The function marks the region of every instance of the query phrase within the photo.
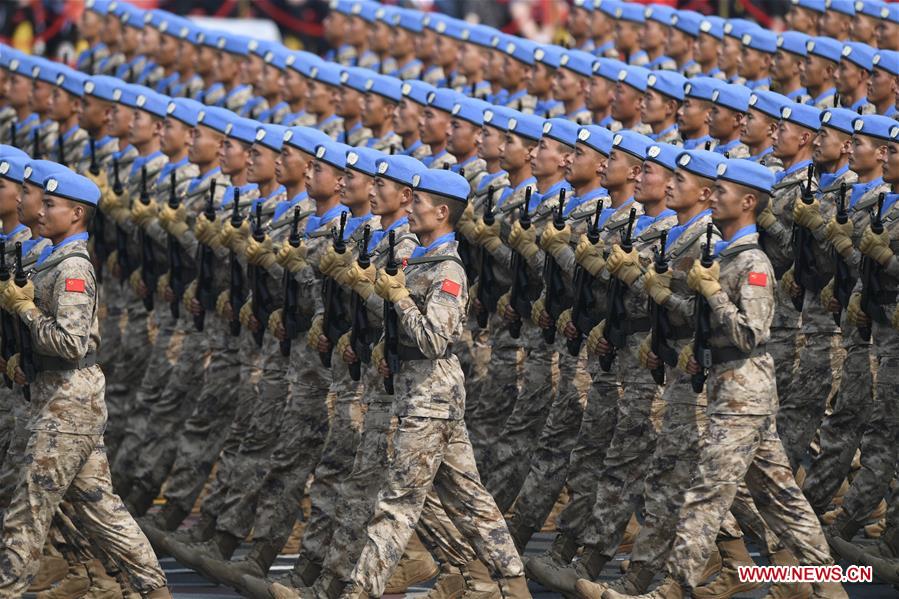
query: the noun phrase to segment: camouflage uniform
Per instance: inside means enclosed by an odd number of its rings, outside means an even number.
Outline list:
[[[809,97],[805,104],[813,104],[816,108],[823,109],[837,107],[836,89],[833,87],[823,92],[819,95],[813,98]]]
[[[342,118],[336,115],[331,115],[331,116],[319,121],[314,122],[311,126],[321,131],[336,141],[344,131],[343,120]]]
[[[248,104],[253,97],[252,88],[248,85],[239,85],[226,91],[221,100],[216,104],[224,107],[231,111],[239,114],[244,106]]]
[[[58,140],[51,149],[49,147],[49,157],[54,161],[65,165],[75,170],[76,165],[82,158],[88,143],[88,133],[77,125],[76,125],[56,139],[62,141],[62,158],[60,155],[60,144]]]
[[[397,134],[391,130],[382,137],[378,138],[373,137],[373,136],[366,140],[365,147],[371,148],[382,152],[389,153],[394,149],[398,150],[402,148],[402,138]]]
[[[431,154],[424,162],[429,168],[436,169],[443,169],[447,165],[451,166],[456,164],[456,158],[445,149],[440,154],[436,155]]]
[[[676,125],[672,125],[658,134],[653,133],[650,138],[659,143],[665,143],[680,146],[684,145],[679,131]]]
[[[355,147],[366,147],[368,140],[372,138],[372,133],[370,129],[363,127],[361,123],[358,123],[347,132],[345,125],[338,136],[336,141]]]

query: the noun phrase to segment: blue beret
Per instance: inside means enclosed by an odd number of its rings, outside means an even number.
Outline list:
[[[372,2],[363,0],[352,3],[350,10],[351,14],[360,17],[370,24],[376,20],[376,12],[380,5],[376,2]]]
[[[402,155],[383,155],[376,160],[376,166],[377,176],[389,179],[407,187],[412,187],[413,183],[413,179],[416,174],[420,174],[428,170],[426,166],[418,160],[410,156]]]
[[[67,168],[55,162],[47,160],[29,160],[26,164],[23,170],[23,180],[31,184],[39,187],[43,187],[43,182],[52,174],[62,171],[67,171]]]
[[[702,76],[698,76],[689,79],[684,86],[684,91],[685,97],[693,98],[707,101],[711,101],[715,91],[719,90],[725,83],[717,78]]]
[[[593,125],[588,125],[580,128],[578,131],[577,141],[606,156],[611,153],[612,147],[613,133],[604,127]]]
[[[823,110],[821,114],[821,125],[827,127],[840,131],[848,135],[852,135],[854,131],[853,123],[858,116],[855,111],[843,108],[829,108]]]
[[[67,68],[62,68],[58,74],[56,80],[56,85],[70,94],[80,97],[84,95],[84,87],[89,78],[86,74]]]
[[[619,73],[628,65],[618,60],[610,58],[600,57],[594,63],[594,74],[599,76],[609,81],[617,82]]]
[[[654,4],[650,4],[644,8],[644,18],[647,20],[652,20],[669,27],[671,24],[671,18],[675,11],[674,9],[666,5]]]
[[[735,18],[731,18],[726,21],[723,27],[724,35],[731,37],[738,40],[742,40],[743,34],[753,31],[759,28],[757,24],[751,21],[745,19]]]
[[[519,114],[509,119],[508,126],[508,131],[522,137],[535,141],[539,141],[543,134],[543,127],[544,119],[534,115],[524,114]]]
[[[340,80],[341,84],[361,93],[367,92],[366,84],[372,72],[368,69],[356,67],[347,67],[342,69],[340,76]]]
[[[288,50],[279,44],[272,44],[270,48],[263,54],[263,59],[266,64],[273,66],[279,70],[283,71],[286,67],[286,62],[287,58],[290,54],[289,50]]]
[[[138,94],[149,88],[132,84],[128,84],[121,80],[116,79],[116,83],[112,93],[112,97],[113,101],[125,106],[132,108],[136,108],[135,102]]]
[[[311,156],[315,156],[315,148],[320,144],[331,140],[328,136],[320,130],[308,127],[297,126],[287,129],[282,136],[283,143],[305,152]]]
[[[672,71],[667,71],[661,70],[652,72],[647,79],[647,84],[648,88],[672,98],[680,102],[684,100],[684,87],[687,83],[687,79],[679,73]]]
[[[896,120],[882,115],[863,115],[857,116],[853,123],[853,127],[855,134],[882,139],[889,141],[891,139],[890,132],[892,128],[897,124]]]
[[[504,131],[508,131],[509,124],[509,120],[518,116],[519,112],[507,107],[494,105],[486,107],[483,113],[483,123],[497,129]]]
[[[813,106],[797,103],[793,103],[790,105],[784,106],[781,111],[781,118],[786,121],[799,125],[814,131],[819,130],[821,121],[821,111]]]
[[[651,70],[641,67],[628,65],[618,73],[618,81],[626,84],[636,89],[641,92],[645,92],[647,87],[648,78],[651,73]]]
[[[172,14],[165,14],[159,24],[158,30],[159,28],[160,33],[172,36],[173,37],[180,37],[181,30],[187,20]]]
[[[30,78],[32,75],[32,68],[34,65],[33,57],[21,53],[13,54],[6,66],[9,71],[21,76]]]
[[[575,50],[569,50],[564,52],[560,59],[561,66],[570,70],[579,75],[586,77],[592,77],[593,65],[596,59],[594,55],[585,51]]]
[[[349,0],[331,0],[329,3],[330,10],[342,14],[347,15],[352,14],[352,10],[353,6]]]
[[[100,14],[105,14],[109,11],[110,7],[110,0],[85,0],[84,5],[85,9]]]
[[[233,115],[230,120],[225,129],[225,134],[229,137],[238,140],[247,144],[251,144],[255,142],[256,131],[259,123],[254,120]]]
[[[899,3],[890,2],[881,9],[881,18],[890,22],[899,24]]]
[[[31,75],[33,79],[55,85],[57,76],[61,70],[60,65],[39,57],[32,57]]]
[[[483,112],[492,105],[482,100],[460,96],[454,105],[451,111],[452,115],[469,122],[479,127],[483,125]]]
[[[881,11],[886,5],[886,3],[879,0],[856,0],[854,7],[855,12],[871,17],[877,18],[881,18]]]
[[[654,162],[672,171],[676,170],[678,157],[684,152],[681,147],[666,143],[652,142],[645,148],[645,160]]]
[[[559,46],[550,44],[546,44],[536,46],[533,52],[533,58],[538,62],[555,69],[559,68],[561,65],[561,58],[565,52],[565,49]]]
[[[890,130],[890,137],[892,142],[899,142],[899,124],[893,126]]]
[[[613,150],[621,150],[641,160],[645,160],[647,147],[654,144],[653,140],[644,135],[635,132],[630,130],[622,130],[615,133],[613,137],[612,144]]]
[[[50,174],[43,182],[43,187],[46,193],[73,201],[93,206],[97,206],[100,196],[100,190],[91,180],[66,168]]]
[[[769,194],[775,181],[774,172],[759,163],[744,159],[725,159],[717,168],[717,179],[728,181],[764,192]]]
[[[742,44],[754,50],[770,54],[776,53],[777,49],[777,38],[776,34],[762,28],[758,28],[754,30],[744,33],[741,39]]]
[[[843,44],[836,40],[826,37],[812,37],[806,44],[807,53],[812,55],[821,57],[836,63],[840,61],[843,49]]]
[[[427,93],[427,106],[439,109],[448,113],[452,112],[453,107],[459,98],[463,96],[454,90],[447,88],[437,88]]]
[[[188,19],[180,19],[183,21],[179,25],[177,36],[180,40],[187,41],[193,44],[198,44],[200,35],[203,31],[203,29]]]
[[[159,9],[145,10],[143,21],[145,26],[149,26],[158,30],[160,26],[166,19],[167,12]]]
[[[27,153],[18,148],[14,146],[4,144],[0,144],[0,157],[4,158],[9,156],[16,157],[22,157],[30,159]]]
[[[719,40],[723,40],[724,34],[724,29],[726,21],[723,18],[709,15],[704,17],[700,23],[699,28],[700,32],[710,35]]]
[[[689,10],[678,10],[671,16],[671,25],[677,29],[693,37],[698,37],[704,16],[695,11]]]
[[[364,86],[367,93],[374,93],[392,102],[397,103],[402,99],[402,91],[403,81],[397,78],[391,76],[375,74],[373,73],[367,79]]]
[[[412,32],[419,33],[423,30],[422,14],[419,10],[395,7],[392,16],[392,24]]]
[[[200,109],[197,114],[197,124],[205,126],[220,133],[225,134],[228,125],[233,117],[233,113],[222,107],[207,106]]]
[[[385,23],[389,25],[393,25],[393,14],[397,7],[386,5],[382,5],[377,8],[375,12],[375,16],[376,20]]]
[[[858,42],[846,42],[842,49],[842,57],[850,61],[861,68],[870,71],[873,67],[873,58],[877,50],[866,44]]]
[[[404,98],[408,98],[420,105],[424,106],[428,106],[428,97],[430,93],[436,91],[437,88],[427,83],[417,80],[407,80],[402,83],[401,88],[401,92]]]
[[[492,40],[497,32],[494,28],[485,25],[477,24],[466,24],[460,34],[463,41],[475,44],[482,47],[488,48],[492,47]]]
[[[594,0],[594,7],[609,17],[615,17],[616,9],[620,7],[622,3],[618,0]]]
[[[689,151],[682,151],[677,157],[677,167],[698,176],[713,180],[717,178],[717,173],[718,165],[724,163],[726,159],[720,154],[715,152],[704,150],[693,150]]]
[[[872,60],[873,67],[876,68],[882,69],[895,76],[899,76],[899,52],[891,50],[879,50]]]
[[[11,70],[9,65],[10,65],[11,60],[15,59],[20,60],[24,55],[20,52],[14,49],[4,45],[2,45],[2,51],[0,51],[0,67],[7,70]]]
[[[616,19],[621,20],[638,23],[642,23],[645,22],[644,9],[642,5],[631,2],[621,2],[615,9],[614,15]]]
[[[379,151],[360,147],[347,150],[345,158],[346,170],[350,169],[358,171],[374,178],[377,174],[376,162],[384,155]]]
[[[431,194],[439,195],[446,198],[466,203],[471,189],[467,180],[462,176],[449,170],[439,169],[429,169],[413,175],[413,189]]]
[[[229,53],[244,56],[249,55],[249,39],[243,36],[226,32],[220,33],[216,42],[216,47],[219,49]]]
[[[12,154],[0,153],[0,177],[4,178],[19,184],[23,183],[24,173],[24,169],[31,159],[23,152],[21,156]]]
[[[785,31],[777,37],[777,48],[803,57],[807,55],[807,42],[812,38],[804,33],[794,31]]]
[[[200,112],[206,109],[206,106],[200,102],[187,98],[174,98],[168,103],[167,110],[167,115],[174,118],[191,127],[195,127],[198,122],[198,116]]]
[[[118,3],[118,11],[119,17],[123,25],[138,29],[143,29],[144,17],[146,11],[123,1]]]
[[[441,35],[457,40],[461,41],[461,31],[466,26],[466,22],[440,13],[428,13],[423,19],[423,25]]]
[[[324,62],[321,58],[311,53],[303,51],[294,51],[289,53],[284,57],[285,65],[290,68],[308,78],[311,78],[311,71],[314,66],[317,66]]]
[[[593,0],[573,0],[573,6],[576,8],[581,8],[590,12],[594,12],[595,8]]]
[[[147,88],[142,88],[139,92],[134,100],[134,107],[142,110],[160,118],[165,118],[167,114],[168,103],[170,99],[168,96],[159,93]]]
[[[315,151],[315,157],[319,160],[336,168],[342,170],[346,168],[346,152],[352,148],[344,144],[330,140],[323,141],[316,146]]]
[[[323,61],[312,66],[309,71],[309,76],[317,82],[327,84],[336,87],[340,87],[341,83],[341,72],[342,68],[337,64]]]
[[[760,90],[750,94],[749,104],[749,108],[754,109],[776,120],[780,119],[783,107],[794,103],[790,99],[778,93],[765,90]]]
[[[578,129],[581,127],[576,123],[570,120],[563,118],[552,118],[547,120],[543,123],[542,132],[543,136],[572,147],[576,145],[578,137]]]
[[[825,0],[825,8],[850,16],[855,16],[855,10],[853,0]]]
[[[817,12],[821,13],[825,13],[825,0],[791,0],[791,5],[796,6]]]
[[[198,31],[196,38],[196,42],[200,45],[211,48],[218,49],[217,41],[222,32],[218,30],[202,29]]]
[[[255,143],[260,144],[273,151],[278,153],[282,150],[283,137],[288,127],[275,124],[262,124],[257,127],[255,138]]]
[[[712,93],[712,101],[716,104],[733,110],[739,112],[745,113],[748,109],[749,104],[750,90],[743,85],[729,84],[725,83]]]

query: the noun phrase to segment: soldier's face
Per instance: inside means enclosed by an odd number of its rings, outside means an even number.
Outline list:
[[[586,106],[589,110],[598,112],[606,110],[611,104],[614,98],[614,86],[607,80],[601,77],[595,76],[590,78],[585,101]]]
[[[886,183],[894,184],[899,183],[899,142],[890,142],[886,148],[883,166],[883,178]]]
[[[501,131],[492,127],[486,125],[481,128],[480,135],[478,141],[478,156],[486,161],[497,160],[501,157],[502,153],[503,135]]]
[[[599,40],[604,39],[613,32],[613,22],[604,13],[599,10],[594,10],[592,17],[591,28],[594,39]]]
[[[665,190],[670,178],[673,176],[673,172],[661,166],[654,162],[644,161],[640,173],[637,177],[634,192],[634,199],[641,203],[652,203],[665,200]]]
[[[275,163],[276,155],[274,151],[257,143],[251,146],[249,152],[249,159],[247,163],[247,180],[254,183],[262,183],[272,181],[275,177]]]
[[[652,20],[647,20],[644,25],[643,30],[643,35],[640,40],[640,44],[643,49],[655,49],[661,47],[666,43],[668,35],[668,28],[657,22]]]
[[[327,111],[331,105],[337,94],[333,93],[331,89],[328,85],[314,81],[310,81],[308,87],[307,104],[306,108],[311,112],[316,113],[322,113]]]
[[[22,185],[4,178],[0,178],[0,218],[5,218],[17,212]]]
[[[413,52],[414,51],[413,40],[411,33],[405,29],[398,27],[394,27],[392,34],[392,39],[389,51],[391,56],[396,57],[403,57]]]
[[[123,52],[131,53],[135,52],[141,44],[141,31],[136,28],[128,26],[123,26],[121,34],[121,44]]]
[[[849,156],[849,168],[861,176],[866,175],[882,166],[884,152],[880,150],[882,142],[878,142],[867,136],[863,135],[853,135]]]
[[[619,82],[616,86],[615,100],[612,105],[611,110],[611,114],[614,119],[625,122],[639,117],[642,106],[642,101],[643,97],[642,92],[626,84]]]
[[[356,47],[365,45],[368,37],[368,30],[366,21],[358,16],[354,16],[349,19],[347,30],[347,43]]]
[[[694,57],[700,64],[707,65],[713,64],[718,60],[718,56],[720,44],[716,38],[709,34],[701,33],[694,43]]]
[[[517,171],[526,166],[530,161],[532,146],[525,142],[524,138],[518,136],[510,133],[505,133],[501,151],[500,166],[507,171],[513,172]]]
[[[621,20],[617,20],[615,26],[614,42],[616,47],[623,51],[630,51],[637,47],[641,27],[639,24],[628,22]]]
[[[847,95],[851,94],[861,86],[867,86],[868,76],[868,72],[847,60],[840,61],[840,65],[837,71],[836,86],[841,95]]]
[[[415,37],[414,42],[415,53],[417,58],[425,62],[429,63],[433,61],[435,56],[435,43],[436,33],[425,27],[422,32]]]
[[[773,152],[775,156],[788,159],[796,155],[800,150],[802,146],[804,132],[802,127],[784,120],[780,120],[778,126],[773,146]]]
[[[35,112],[42,114],[46,113],[49,109],[50,99],[53,88],[50,84],[42,81],[35,81],[32,87],[30,102],[31,109]]]
[[[541,97],[551,92],[553,84],[553,75],[554,71],[542,63],[536,63],[530,70],[531,75],[528,80],[527,88],[529,94]]]
[[[346,169],[343,179],[344,183],[341,200],[343,204],[351,208],[368,207],[370,195],[372,188],[373,178],[357,171],[350,169]]]
[[[837,39],[841,39],[848,34],[850,25],[850,17],[834,10],[827,10],[819,15],[818,20],[818,27],[819,35]]]
[[[553,79],[553,94],[555,99],[561,101],[571,101],[577,98],[584,90],[582,83],[582,78],[576,75],[568,69],[564,68],[560,68],[555,73]]]
[[[474,44],[470,43],[462,43],[459,64],[460,71],[465,75],[474,76],[484,73],[487,69],[489,58],[485,51]]]
[[[179,41],[178,48],[178,55],[177,59],[178,69],[183,72],[188,72],[195,69],[196,67],[198,53],[197,46],[188,41]]]
[[[102,41],[108,45],[117,45],[121,37],[121,21],[114,15],[110,13],[106,16],[101,34]]]
[[[573,186],[578,187],[587,184],[596,178],[606,159],[602,154],[578,142],[571,154],[565,170],[565,177]]]
[[[442,66],[452,66],[457,59],[461,50],[460,44],[455,40],[444,35],[437,35],[435,39],[435,49],[438,64]],[[444,75],[449,76],[448,72]]]
[[[618,189],[627,183],[632,173],[632,168],[635,164],[640,165],[635,160],[630,158],[623,152],[619,150],[613,150],[605,164],[605,168],[601,170],[601,184],[608,189]]]
[[[30,101],[32,82],[28,78],[15,74],[9,77],[8,84],[6,90],[6,96],[10,105],[15,108],[20,108],[28,105]]]
[[[43,196],[43,191],[41,187],[28,183],[23,183],[22,190],[18,207],[18,214],[20,222],[31,228],[37,227],[38,217],[41,207]]]
[[[192,138],[188,154],[190,162],[200,165],[207,165],[213,163],[217,158],[220,146],[224,138],[222,134],[207,127],[203,126],[198,126],[192,130]]]
[[[774,80],[780,82],[788,82],[798,76],[800,70],[799,66],[800,62],[800,58],[784,50],[779,50],[775,55],[772,64],[771,75]]]
[[[231,81],[241,73],[241,67],[235,56],[227,52],[222,51],[216,53],[218,58],[217,63],[217,71],[220,77],[224,81]]]
[[[418,235],[427,234],[437,229],[442,221],[445,221],[448,210],[445,206],[434,204],[429,194],[415,191],[413,194],[412,201],[407,209],[409,226],[412,233]]]
[[[677,169],[673,176],[669,177],[665,189],[665,202],[666,208],[680,212],[688,212],[709,193],[706,181],[697,176],[682,169]]]
[[[678,29],[671,27],[669,30],[666,53],[673,58],[678,59],[686,56],[692,51],[693,45],[693,38],[689,36],[685,33]]]
[[[141,30],[141,49],[143,54],[150,56],[155,56],[160,44],[160,34],[155,28],[147,26]]]
[[[794,5],[788,12],[785,18],[789,29],[796,30],[813,36],[817,34],[818,29],[817,22],[818,21],[816,12]]]
[[[363,98],[362,122],[365,127],[380,127],[383,123],[391,121],[393,117],[393,104],[386,102],[383,97],[375,93],[366,93]]]
[[[391,37],[391,29],[384,23],[378,20],[374,25],[370,32],[369,44],[373,52],[381,55],[387,52],[390,47]],[[453,53],[453,58],[456,56]]]
[[[363,107],[363,94],[345,86],[340,88],[338,96],[339,100],[335,108],[337,114],[342,117],[347,118],[355,118],[361,115]]]
[[[738,74],[750,80],[755,80],[765,76],[769,68],[771,59],[771,55],[743,46],[738,66]]]
[[[531,162],[532,172],[536,178],[547,177],[563,172],[567,162],[568,156],[572,149],[552,139],[544,137],[538,143]]]
[[[54,87],[50,97],[49,108],[49,117],[53,120],[61,123],[66,121],[74,115],[76,111],[76,107],[70,95],[60,88]]]
[[[241,81],[245,84],[256,86],[259,82],[259,79],[263,69],[264,63],[260,57],[253,54],[249,56],[249,59],[241,62]]]
[[[347,18],[342,14],[334,11],[330,11],[323,20],[324,37],[333,48],[343,42],[347,32]]]
[[[690,135],[703,129],[708,120],[710,105],[706,102],[692,98],[687,97],[677,112],[677,120],[680,131],[686,135]]]
[[[308,90],[305,78],[297,72],[292,69],[287,69],[284,74],[281,80],[283,84],[282,93],[285,100],[289,103],[295,102],[299,100],[305,100]]]
[[[37,228],[37,233],[55,243],[68,235],[73,228],[83,217],[84,208],[78,203],[49,194],[43,194],[43,199],[38,213]]]
[[[178,52],[180,45],[177,39],[170,35],[161,35],[159,45],[156,54],[156,61],[160,66],[167,67],[175,64],[178,59]]]
[[[307,175],[307,190],[310,197],[320,200],[326,200],[338,195],[342,184],[342,172],[331,166],[319,160],[314,160],[312,166]]]
[[[420,122],[420,137],[422,142],[426,144],[440,144],[445,142],[448,138],[450,125],[450,114],[443,111],[435,109],[431,107],[426,107],[423,112],[423,117]]]
[[[875,103],[883,102],[891,98],[894,100],[899,92],[899,77],[894,76],[884,70],[879,68],[874,68],[868,82],[867,93],[868,102]]]
[[[89,39],[93,39],[99,35],[102,23],[101,17],[96,12],[89,10],[83,11],[78,25],[79,31],[84,38]]]
[[[899,50],[899,23],[895,23],[882,18],[877,27],[877,45],[879,49]]]
[[[280,82],[281,72],[278,68],[267,63],[263,68],[262,72],[256,87],[260,90],[260,94],[266,97],[270,97],[278,93],[281,86]]]
[[[467,121],[453,117],[450,122],[450,131],[447,140],[447,145],[449,152],[455,156],[468,156],[476,150],[476,141],[479,128]]]
[[[567,28],[571,35],[578,39],[588,36],[590,32],[591,16],[587,10],[581,7],[573,7],[569,12],[567,22]]]
[[[742,115],[732,110],[716,104],[713,106],[709,116],[709,131],[711,136],[720,140],[727,139],[736,131],[740,129],[742,122]]]
[[[419,123],[422,117],[420,105],[405,98],[400,101],[397,109],[394,113],[393,120],[393,127],[395,132],[399,135],[403,135],[415,133],[419,131]]]
[[[812,143],[813,149],[813,161],[817,164],[833,164],[839,161],[844,152],[844,146],[848,148],[847,143],[850,139],[849,135],[842,134],[828,127],[821,127],[814,139]]]
[[[822,58],[809,54],[805,58],[801,63],[799,74],[800,74],[800,81],[803,86],[817,88],[824,84],[826,72],[825,67],[825,62]]]
[[[489,52],[490,59],[488,64],[487,79],[492,82],[499,82],[501,85],[503,81],[503,72],[505,64],[505,53],[495,50]],[[526,80],[529,86],[531,77],[532,69],[528,69]]]
[[[664,122],[676,112],[669,100],[664,96],[656,91],[648,89],[643,98],[641,114],[641,122],[651,125]]]
[[[714,221],[721,227],[740,218],[746,209],[747,201],[743,186],[719,179],[715,183],[711,200],[712,216]]]
[[[246,168],[249,157],[249,153],[248,148],[238,141],[229,137],[225,137],[220,145],[218,158],[222,172],[226,175],[230,175],[242,172]]]
[[[189,139],[191,128],[175,118],[169,118],[164,119],[160,139],[160,148],[163,153],[171,157],[176,156],[186,148]]]
[[[212,72],[216,65],[217,53],[214,49],[204,45],[200,45],[197,50],[196,65],[196,70],[201,76]]]
[[[755,110],[750,109],[747,113],[742,123],[740,141],[752,147],[766,145],[773,142],[773,130],[777,123],[772,119]]]
[[[113,104],[111,108],[107,113],[107,117],[106,124],[109,130],[109,134],[115,137],[121,138],[128,137],[133,118],[133,110],[118,104]]]
[[[282,149],[275,162],[275,175],[278,183],[286,186],[299,184],[305,177],[309,161],[306,154],[287,144],[283,144]]]
[[[370,208],[372,213],[379,216],[396,214],[399,211],[404,209],[411,201],[411,189],[385,178],[380,177],[376,177],[373,182],[370,190],[369,197]]]
[[[724,71],[730,72],[737,67],[742,49],[740,41],[730,36],[725,36],[722,44],[719,44],[718,65]]]

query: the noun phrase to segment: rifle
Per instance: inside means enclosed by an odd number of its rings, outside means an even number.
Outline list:
[[[23,389],[23,393],[26,400],[30,402],[31,396],[29,383],[33,381],[36,375],[36,371],[33,359],[33,345],[30,331],[27,325],[18,317],[15,322],[16,334],[20,358],[19,364],[25,375],[26,384]],[[28,279],[22,265],[22,242],[16,242],[16,249],[14,283],[18,287],[24,287],[27,283]]]
[[[4,360],[8,361],[11,356],[15,354],[16,347],[15,336],[15,327],[13,315],[4,310],[0,314],[0,334],[2,334],[2,339],[0,339],[0,354]],[[0,282],[8,282],[11,277],[10,270],[6,260],[6,242],[0,239]],[[3,378],[7,388],[12,389],[13,383],[4,370]]]
[[[349,375],[354,382],[361,379],[361,362],[369,363],[371,359],[371,341],[368,334],[369,330],[369,321],[365,298],[353,293],[352,301],[353,320],[350,335],[350,345],[358,360],[348,365]],[[357,261],[358,266],[364,270],[371,265],[370,255],[368,251],[371,229],[370,225],[365,225],[362,241],[359,250]]]
[[[96,256],[96,268],[97,282],[103,283],[103,271],[108,254],[108,249],[105,242],[106,236],[106,220],[105,216],[101,210],[96,210],[94,220],[94,249]],[[100,174],[100,169],[96,159],[95,139],[92,136],[89,140],[90,156],[90,163],[89,170],[90,174],[96,177]]]
[[[400,369],[400,362],[398,354],[399,340],[399,320],[392,302],[384,299],[383,306],[384,336],[384,357],[391,374],[384,378],[384,387],[387,394],[394,395],[395,391],[393,376]],[[389,234],[389,240],[388,259],[385,266],[386,274],[393,276],[397,274],[399,266],[395,257],[395,231],[391,230]]]
[[[170,311],[173,318],[178,320],[180,312],[180,303],[184,293],[183,266],[178,240],[170,233],[167,239],[167,245],[170,277],[169,284],[175,296],[170,305]],[[170,175],[170,191],[168,205],[172,210],[177,210],[180,204],[176,191],[176,173],[174,169]]]
[[[258,347],[261,347],[266,327],[271,299],[269,290],[266,284],[266,271],[262,266],[254,265],[248,265],[248,276],[251,282],[253,293],[252,313],[259,324],[259,329],[253,333],[253,337]],[[265,240],[265,233],[262,226],[262,202],[255,206],[255,223],[253,227],[253,239],[260,244]]]
[[[530,281],[527,263],[519,253],[513,251],[511,259],[512,281],[510,291],[509,304],[520,317],[517,321],[510,322],[509,329],[511,337],[515,339],[519,338],[522,326],[522,319],[528,317],[531,307],[531,300],[528,296],[528,289]],[[524,203],[520,210],[519,223],[524,230],[530,229],[531,221],[529,210],[529,205],[532,193],[532,187],[526,187]]]
[[[196,296],[203,310],[198,314],[194,315],[194,322],[196,330],[202,332],[204,328],[206,311],[214,309],[215,299],[212,294],[214,262],[215,255],[213,249],[202,243],[199,247],[199,256],[197,260],[198,267]],[[210,185],[208,200],[203,213],[206,219],[211,223],[215,221],[215,208],[214,203],[217,181],[213,178]]]
[[[880,323],[888,322],[888,319],[878,299],[882,289],[881,276],[882,267],[879,263],[867,256],[863,256],[861,268],[862,274],[861,307],[864,312],[872,321]],[[878,197],[877,211],[871,215],[871,228],[872,232],[879,235],[885,230],[882,220],[882,215],[885,193],[881,192]],[[864,341],[868,341],[871,337],[871,327],[869,326],[859,327],[859,332]]]
[[[41,159],[41,155],[40,134],[39,127],[35,127],[33,130],[33,154],[32,156],[34,160]]]
[[[94,176],[98,176],[100,173],[100,169],[96,159],[96,147],[95,140],[92,136],[89,140],[90,152],[90,161],[89,172]]]
[[[152,241],[143,229],[139,227],[139,242],[141,249],[141,278],[148,291],[146,297],[143,298],[143,304],[148,312],[153,310],[154,306],[154,296],[157,280],[155,272],[154,252],[153,251]],[[146,166],[141,166],[141,180],[139,201],[146,206],[150,204],[151,200],[147,188],[147,175]]]
[[[245,298],[244,287],[244,274],[238,258],[235,251],[231,250],[229,256],[229,302],[233,311],[239,310],[243,303]],[[237,229],[243,224],[243,218],[239,211],[239,188],[235,186],[233,193],[233,202],[230,223],[233,228]],[[233,318],[230,322],[230,334],[235,337],[239,335],[241,327],[240,322],[238,318]]]
[[[476,258],[474,250],[468,239],[463,235],[457,235],[457,251],[463,264],[467,280],[470,284],[477,277],[476,262]],[[459,174],[464,177],[464,168],[459,168]],[[448,163],[443,167],[449,168]]]
[[[849,303],[855,282],[848,265],[839,253],[834,250],[835,269],[834,280],[834,296],[838,301],[840,305],[840,311],[833,316],[836,325],[840,326],[842,313],[844,309]],[[837,210],[835,218],[839,224],[845,224],[849,217],[845,198],[847,187],[846,182],[841,182]]]
[[[283,323],[286,333],[286,339],[279,343],[282,356],[290,356],[292,341],[298,334],[298,322],[297,313],[299,306],[299,285],[290,271],[285,268],[282,281],[284,298],[283,317]],[[295,248],[300,247],[301,239],[299,231],[300,207],[295,207],[288,243]]]
[[[132,271],[128,253],[129,240],[126,232],[120,224],[116,223],[115,228],[115,239],[117,263],[120,272],[119,277],[121,285],[128,278]],[[120,180],[119,173],[119,165],[118,158],[113,158],[113,174],[114,178],[112,190],[117,196],[121,196],[124,192],[123,186]]]
[[[484,248],[481,252],[481,258],[478,279],[478,289],[477,298],[481,306],[481,310],[477,315],[478,326],[483,329],[487,327],[490,314],[495,312],[498,299],[493,291],[496,281],[492,266],[492,258],[489,252]],[[495,189],[492,185],[488,187],[486,205],[483,219],[486,226],[492,226],[495,222],[495,217],[493,213],[493,201]]]
[[[543,274],[546,290],[545,308],[551,319],[556,320],[565,308],[565,287],[561,271],[554,257],[546,252]],[[564,210],[566,189],[562,188],[560,191],[558,208],[554,215],[552,226],[559,231],[564,230],[565,223]],[[554,343],[556,332],[555,323],[549,328],[541,330],[545,343],[550,344]]]
[[[651,345],[652,351],[663,363],[658,367],[651,370],[651,374],[656,384],[665,385],[665,365],[674,366],[677,362],[677,355],[667,342],[669,331],[669,325],[666,309],[650,298],[648,302],[651,321]],[[666,273],[669,269],[668,261],[665,255],[665,248],[667,241],[668,231],[662,231],[660,235],[660,247],[654,249],[654,267],[655,273],[660,275]]]
[[[342,327],[344,320],[342,306],[340,299],[340,286],[330,277],[326,277],[323,282],[324,305],[325,309],[322,322],[322,331],[333,347],[346,329]],[[343,211],[340,217],[340,224],[333,238],[333,248],[337,254],[344,254],[346,250],[346,244],[343,238],[347,219],[347,212]],[[323,366],[330,368],[331,364],[331,351],[326,352],[319,352],[320,359]]]
[[[14,147],[18,148],[16,137],[17,135],[17,126],[15,121],[10,121],[10,145]]]
[[[604,372],[609,372],[617,354],[617,349],[625,347],[628,334],[625,326],[627,322],[627,314],[624,302],[627,286],[618,278],[612,276],[607,295],[608,299],[604,333],[604,339],[611,345],[608,353],[600,357],[600,366]],[[632,236],[634,224],[636,220],[636,208],[631,208],[625,235],[621,243],[621,248],[627,253],[633,250]]]
[[[567,340],[567,347],[570,355],[579,356],[584,337],[596,324],[596,320],[592,313],[593,298],[590,288],[594,277],[582,266],[577,265],[574,277],[574,286],[575,290],[572,308],[571,321],[578,332],[577,338]],[[601,199],[596,206],[592,223],[587,232],[587,238],[594,245],[599,242],[599,222],[604,203]]]
[[[700,364],[701,370],[698,374],[691,375],[691,384],[694,392],[699,394],[703,390],[708,373],[708,369],[712,366],[711,349],[708,345],[708,340],[711,334],[711,309],[706,299],[701,293],[697,293],[695,298],[694,319],[695,326],[693,343],[694,353],[694,359]],[[712,255],[712,246],[713,224],[709,223],[706,233],[706,243],[704,244],[700,263],[705,268],[711,267],[714,261]]]
[[[63,136],[59,135],[57,138],[57,142],[59,158],[58,163],[63,166],[67,166],[65,159],[64,147],[64,143]]]
[[[792,231],[792,238],[794,261],[794,283],[802,289],[801,293],[795,297],[790,298],[796,310],[801,312],[804,304],[804,293],[806,289],[814,290],[818,285],[818,274],[815,261],[814,250],[815,241],[811,231],[795,222]],[[814,164],[808,166],[808,172],[806,184],[802,189],[801,201],[805,204],[810,206],[814,201],[814,196],[811,189],[814,173]]]

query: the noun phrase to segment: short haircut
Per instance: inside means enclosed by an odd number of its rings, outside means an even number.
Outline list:
[[[454,230],[458,222],[467,206],[467,202],[463,202],[440,195],[432,193],[427,193],[434,206],[446,206],[448,209],[448,221]]]

